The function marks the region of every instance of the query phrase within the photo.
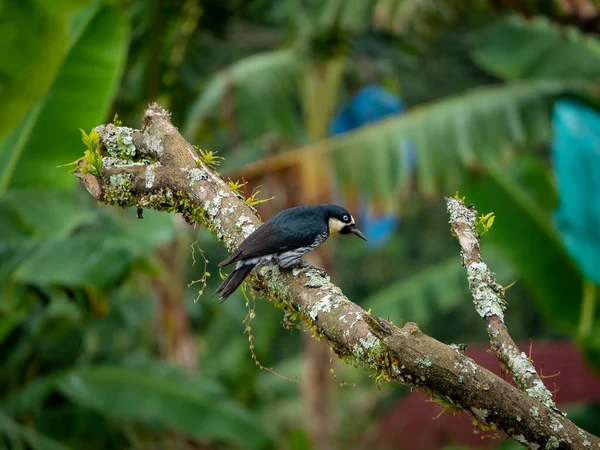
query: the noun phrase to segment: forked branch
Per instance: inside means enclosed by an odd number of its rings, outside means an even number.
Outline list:
[[[579,428],[547,404],[528,395],[477,364],[463,353],[426,335],[413,323],[408,323],[402,328],[368,313],[346,297],[339,288],[315,271],[281,270],[277,267],[264,267],[246,280],[258,293],[286,311],[288,316],[304,321],[316,338],[326,339],[332,350],[340,359],[362,367],[378,379],[405,384],[424,390],[442,399],[447,404],[470,413],[481,423],[505,432],[530,448],[600,448],[600,440]],[[76,174],[95,198],[109,204],[125,207],[150,208],[182,214],[189,222],[205,226],[231,251],[261,223],[253,210],[215,173],[205,165],[198,151],[182,137],[172,124],[168,113],[154,103],[146,110],[141,131],[107,125],[96,127],[99,138],[98,146],[90,145],[87,158],[80,161]]]

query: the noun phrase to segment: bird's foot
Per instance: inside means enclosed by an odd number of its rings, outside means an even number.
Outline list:
[[[292,266],[294,275],[296,276],[300,274],[310,272],[308,271],[314,270],[318,272],[321,277],[327,277],[327,273],[325,269],[318,267],[306,262],[302,261]]]

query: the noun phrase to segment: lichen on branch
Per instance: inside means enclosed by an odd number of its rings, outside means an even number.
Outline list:
[[[446,198],[447,209],[452,230],[460,244],[462,262],[467,272],[467,277],[475,308],[478,313],[486,322],[492,350],[498,359],[506,365],[516,383],[526,391],[529,395],[550,408],[556,409],[550,391],[546,388],[532,363],[524,353],[520,351],[510,335],[504,321],[504,312],[506,307],[505,296],[505,290],[497,281],[494,274],[482,260],[479,242],[479,236],[476,232],[477,220],[477,212],[473,206],[467,207],[462,199],[457,196],[450,198]],[[489,215],[481,217],[494,217]],[[485,229],[490,230],[491,225]]]
[[[518,389],[476,363],[460,350],[437,341],[423,333],[416,324],[410,322],[401,328],[366,311],[346,297],[340,288],[315,270],[290,270],[272,266],[262,268],[249,276],[247,282],[256,292],[284,310],[288,320],[301,320],[315,337],[326,340],[337,357],[346,362],[361,367],[378,380],[406,384],[427,392],[456,409],[464,410],[487,427],[504,431],[532,448],[541,448],[558,443],[558,448],[584,448],[584,443],[600,450],[600,440],[579,428],[544,402]],[[124,207],[149,208],[182,214],[188,222],[205,226],[232,252],[261,223],[254,211],[240,194],[205,164],[197,148],[185,141],[171,121],[168,112],[153,103],[145,112],[141,130],[126,131],[132,142],[121,137],[124,154],[110,155],[106,147],[110,137],[124,132],[113,125],[95,127],[99,137],[98,155],[103,159],[100,174],[93,174],[83,170],[85,158],[80,161],[76,174],[95,198],[108,204]],[[122,146],[116,137],[117,148]]]

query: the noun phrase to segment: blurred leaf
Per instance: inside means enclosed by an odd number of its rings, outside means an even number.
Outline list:
[[[221,397],[215,397],[210,390],[201,390],[196,382],[192,386],[183,379],[163,376],[149,371],[107,366],[83,369],[72,373],[58,383],[59,390],[73,401],[83,406],[94,409],[114,418],[139,421],[148,420],[156,420],[179,432],[198,439],[214,439],[252,449],[269,448],[271,444],[271,439],[262,426],[251,414],[235,404]]]
[[[344,0],[328,0],[323,3],[323,7],[318,16],[318,27],[322,29],[340,29],[350,31],[358,32],[366,30],[370,24],[373,10],[377,1],[371,0],[356,0],[351,3],[349,3]]]
[[[587,361],[594,370],[597,375],[600,375],[600,320],[596,320],[593,325],[592,329],[588,336],[579,339],[580,348],[585,355]]]
[[[600,40],[592,35],[584,35],[575,28],[560,26],[542,17],[527,20],[518,16],[510,16],[497,21],[486,29],[477,41],[474,57],[475,61],[488,71],[509,80],[529,78],[553,78],[568,79],[574,76],[581,78],[596,78],[600,76]]]
[[[32,336],[38,343],[39,350],[41,355],[46,362],[51,362],[57,365],[61,365],[75,359],[81,343],[81,330],[80,326],[83,312],[75,302],[71,301],[64,296],[56,295],[51,298],[50,303],[47,307],[43,309],[43,314],[35,322],[31,330]]]
[[[83,30],[79,39],[60,68],[37,117],[30,115],[25,120],[35,120],[34,124],[21,125],[20,129],[25,136],[10,135],[10,139],[23,145],[20,158],[14,157],[11,166],[0,175],[0,186],[66,186],[75,182],[75,178],[68,175],[67,169],[56,166],[75,160],[81,153],[80,133],[78,128],[89,129],[101,122],[107,113],[117,88],[125,59],[128,40],[128,26],[124,16],[117,6],[106,5],[100,10]],[[0,150],[7,152],[18,152],[20,147],[12,148],[0,144]],[[0,158],[10,160],[14,155],[0,154]],[[35,67],[45,67],[38,58]]]
[[[571,421],[588,432],[596,436],[600,435],[600,403],[596,402],[594,403],[580,404],[564,408],[565,413],[566,413]]]
[[[69,448],[56,441],[16,422],[6,415],[0,410],[0,440],[6,439],[16,445],[26,444],[33,450],[67,450]],[[17,446],[8,448],[19,448]]]
[[[125,246],[116,242],[110,236],[97,234],[80,234],[68,238],[51,240],[43,243],[24,261],[15,269],[14,280],[18,282],[36,284],[55,284],[76,287],[98,287],[105,288],[112,285],[124,276],[134,258],[133,252]]]
[[[41,190],[10,190],[0,198],[0,228],[3,232],[0,238],[0,280],[10,276],[15,268],[24,261],[37,247],[42,240],[64,238],[77,227],[90,220],[92,216],[87,210],[74,196],[67,192],[48,189]]]
[[[13,238],[7,241],[0,241],[0,279],[2,281],[11,275],[15,268],[24,261],[29,254],[36,248],[37,244],[33,239],[25,238],[21,238],[15,239]]]
[[[420,271],[414,275],[404,278],[377,291],[363,300],[362,306],[367,310],[371,308],[374,314],[383,317],[388,317],[396,323],[400,321],[414,321],[424,328],[430,323],[438,319],[440,314],[446,314],[455,309],[467,307],[471,303],[465,271],[458,256],[453,256],[447,260]],[[506,282],[514,276],[513,271],[493,252],[486,252],[485,260],[495,273],[499,282]]]
[[[42,102],[40,101],[29,109],[21,121],[5,138],[0,141],[0,195],[6,191],[11,177],[20,158],[23,150],[26,145],[31,132],[37,120],[42,109]]]
[[[119,227],[110,234],[112,238],[135,253],[136,256],[148,256],[155,249],[169,243],[173,238],[175,234],[175,219],[173,215],[167,214],[154,210],[144,210],[142,220],[138,219],[136,211],[132,208],[125,213],[119,223]]]
[[[26,411],[32,412],[36,412],[41,409],[45,400],[55,389],[56,382],[65,376],[65,372],[60,370],[55,370],[50,375],[38,377],[18,390],[12,391],[9,395],[2,399],[1,406],[2,411],[12,416],[18,416],[22,414]]]
[[[47,189],[11,190],[0,198],[0,208],[4,214],[8,214],[16,221],[23,232],[28,235],[40,239],[56,238],[67,235],[84,222],[90,219],[90,214],[86,207],[71,194],[62,190]],[[4,241],[0,236],[0,242]]]
[[[441,302],[434,307],[447,311],[464,304],[468,301],[469,295],[465,279],[464,269],[458,257],[453,257],[448,260],[421,271],[414,275],[387,286],[364,299],[363,307],[368,310],[372,309],[373,313],[379,316],[389,318],[396,323],[400,321],[413,321],[425,326],[433,318],[431,312],[432,302]]]
[[[11,313],[13,314],[4,315],[0,316],[0,345],[4,340],[21,322],[26,315],[23,313]],[[4,313],[4,311],[0,310],[0,313]]]
[[[194,136],[202,122],[209,114],[214,114],[216,107],[225,99],[229,92],[235,93],[237,112],[236,116],[242,121],[241,126],[250,137],[254,137],[258,131],[261,135],[265,130],[280,130],[287,134],[297,134],[300,129],[300,118],[296,103],[296,92],[300,75],[305,65],[305,58],[299,51],[289,49],[254,55],[238,61],[216,75],[207,85],[198,99],[193,103],[183,128],[185,136]]]
[[[517,277],[522,278],[533,295],[540,310],[547,321],[564,331],[576,333],[579,319],[580,301],[582,297],[582,278],[575,265],[566,255],[551,221],[550,214],[539,206],[534,199],[514,178],[507,167],[490,166],[487,176],[462,191],[467,197],[467,201],[475,204],[480,211],[494,211],[497,218],[492,229],[485,237],[486,242],[492,243],[518,270]],[[537,195],[545,188],[548,196],[554,195],[552,187],[546,178],[540,176],[538,180]],[[534,183],[530,178],[529,183]]]
[[[417,179],[422,192],[429,195],[439,191],[455,192],[464,180],[466,169],[495,161],[512,153],[510,149],[520,145],[530,145],[548,141],[550,134],[550,100],[559,94],[582,88],[582,84],[569,81],[532,81],[474,89],[464,94],[430,103],[401,116],[397,116],[315,144],[315,148],[335,149],[336,168],[343,186],[352,188],[380,202],[396,199],[395,194],[406,178],[399,175],[407,170],[406,165],[411,158],[401,158],[402,144],[406,139],[413,141],[417,152],[412,158],[416,160]]]
[[[18,123],[29,108],[46,94],[66,50],[67,36],[65,11],[58,5],[55,13],[40,7],[35,2],[17,1],[7,1],[0,10],[0,54],[4,56],[0,61],[0,96],[3,100],[0,106],[0,138],[4,137],[6,133]]]

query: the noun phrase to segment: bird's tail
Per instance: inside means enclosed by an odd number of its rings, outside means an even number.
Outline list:
[[[250,264],[237,268],[226,277],[219,286],[214,294],[220,294],[223,302],[227,298],[239,287],[246,277],[253,269],[256,265]]]

